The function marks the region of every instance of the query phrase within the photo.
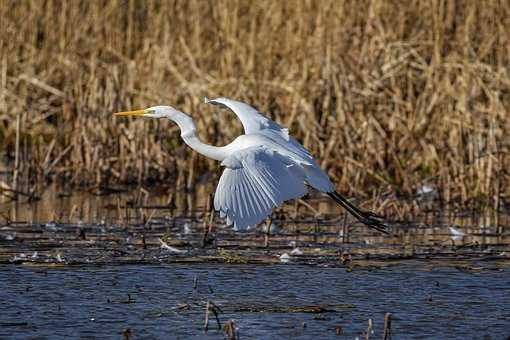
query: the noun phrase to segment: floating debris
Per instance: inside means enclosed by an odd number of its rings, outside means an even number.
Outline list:
[[[342,264],[343,265],[349,265],[351,263],[352,259],[352,258],[351,254],[347,253],[348,252],[343,252],[340,256],[340,261]]]
[[[15,234],[6,234],[3,236],[5,240],[9,241],[13,241],[15,238]]]
[[[181,250],[174,247],[169,246],[169,245],[160,238],[158,238],[158,239],[161,244],[160,248],[166,250],[170,252],[177,253],[185,253],[188,251],[184,250]]]
[[[287,307],[269,306],[254,306],[238,307],[234,309],[234,312],[241,312],[264,313],[309,313],[314,314],[327,313],[331,313],[338,312],[340,307],[342,309],[349,308],[353,308],[353,305],[346,304],[344,305],[323,305],[301,306],[298,307],[294,306]]]
[[[460,240],[467,235],[463,232],[453,227],[449,227],[449,229],[452,241],[453,240]]]
[[[26,254],[22,253],[21,253],[17,255],[16,254],[13,258],[13,261],[22,261],[26,259]]]
[[[290,256],[288,253],[283,253],[283,254],[279,256],[280,262],[284,263],[288,263],[289,262],[291,257]]]
[[[50,222],[42,225],[45,229],[52,231],[56,231],[57,229],[57,224],[54,222]]]
[[[190,234],[191,232],[191,228],[189,223],[184,223],[183,228],[183,234],[186,235]]]
[[[122,303],[129,304],[137,302],[131,297],[131,294],[127,294],[127,299],[125,300],[119,301]]]
[[[180,310],[190,310],[191,307],[190,304],[186,303],[183,303],[177,306],[179,307],[176,307]]]
[[[450,234],[454,236],[464,236],[467,235],[463,232],[453,227],[449,227]]]
[[[302,250],[298,248],[295,248],[289,253],[294,256],[295,255],[302,255],[303,253],[303,251]]]

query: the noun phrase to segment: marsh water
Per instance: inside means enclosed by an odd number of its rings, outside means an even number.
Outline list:
[[[84,338],[118,339],[124,337],[136,339],[193,338],[223,339],[223,331],[219,330],[215,318],[211,317],[208,333],[204,332],[205,302],[210,300],[220,308],[219,321],[223,325],[230,320],[234,321],[241,339],[310,338],[355,338],[367,330],[368,319],[373,319],[374,324],[372,338],[382,338],[384,313],[391,312],[393,317],[392,332],[394,339],[504,339],[509,335],[510,305],[510,268],[494,265],[480,272],[469,272],[439,263],[406,262],[385,267],[348,271],[344,268],[292,265],[210,265],[202,264],[186,265],[85,267],[74,269],[38,269],[9,265],[2,266],[0,273],[0,336],[12,339],[38,338],[55,339]],[[322,306],[321,312],[300,312],[299,307]]]
[[[262,228],[246,233],[237,233],[217,219],[208,225],[207,193],[157,193],[140,190],[125,192],[70,193],[60,190],[45,190],[40,200],[1,203],[0,236],[0,338],[110,338],[114,339],[223,338],[224,334],[211,313],[208,332],[203,332],[207,300],[215,304],[221,325],[232,319],[241,339],[306,338],[365,338],[369,319],[373,319],[373,333],[369,332],[370,338],[381,338],[385,313],[392,313],[392,334],[394,339],[467,338],[501,339],[509,336],[510,302],[510,235],[507,230],[508,216],[479,216],[472,214],[433,213],[417,217],[412,223],[400,220],[392,221],[392,236],[384,236],[355,223],[327,201],[318,197],[308,198],[306,204],[294,202],[277,211],[268,231]]]

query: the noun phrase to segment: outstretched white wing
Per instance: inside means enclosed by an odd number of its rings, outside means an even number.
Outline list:
[[[247,104],[234,100],[226,98],[219,98],[211,100],[206,98],[205,102],[210,104],[223,106],[228,108],[234,112],[240,119],[246,134],[256,133],[266,129],[276,132],[287,140],[289,136],[288,129],[282,127],[272,120],[266,117],[254,108]]]
[[[220,212],[221,217],[227,217],[227,224],[234,224],[235,229],[240,230],[255,226],[262,221],[277,207],[287,200],[303,196],[307,191],[304,181],[304,174],[300,166],[292,162],[290,158],[281,155],[262,146],[257,146],[244,149],[237,152],[223,161],[222,165],[226,167],[219,181],[214,200],[215,209]]]
[[[280,147],[279,153],[292,158],[294,161],[302,166],[306,176],[306,183],[318,190],[325,192],[331,192],[335,189],[327,174],[321,169],[308,150],[306,149],[289,134],[288,129],[282,127],[277,123],[266,117],[254,108],[247,104],[227,98],[219,98],[211,100],[205,99],[206,103],[227,107],[231,110],[238,116],[242,123],[246,134],[261,134],[269,138]]]

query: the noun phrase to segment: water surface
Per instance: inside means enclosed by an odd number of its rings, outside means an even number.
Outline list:
[[[128,331],[134,339],[156,339],[223,338],[223,332],[217,329],[216,321],[212,318],[207,334],[203,330],[205,302],[211,300],[222,309],[219,317],[222,324],[232,319],[239,329],[241,339],[338,338],[337,331],[341,326],[343,337],[354,339],[366,330],[369,317],[374,321],[374,338],[381,338],[385,312],[393,313],[393,339],[461,339],[472,338],[503,339],[510,335],[508,324],[510,317],[510,269],[492,264],[479,271],[469,271],[426,261],[410,261],[381,268],[356,268],[352,271],[318,266],[284,265],[260,266],[207,264],[142,266],[96,266],[60,269],[34,268],[12,265],[2,265],[0,272],[0,337],[19,339],[35,337],[39,339],[97,338],[106,339],[120,339]],[[291,308],[322,305],[332,312],[314,314],[310,313],[285,312],[285,308]],[[197,290],[193,288],[194,277],[198,278]],[[179,309],[182,304],[189,304],[189,309]]]

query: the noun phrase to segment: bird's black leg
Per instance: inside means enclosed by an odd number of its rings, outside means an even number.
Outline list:
[[[347,211],[361,222],[371,228],[383,233],[388,234],[388,227],[383,223],[376,218],[380,218],[380,216],[372,212],[368,211],[364,211],[358,208],[351,203],[344,197],[336,191],[326,193],[332,198],[332,199],[346,209]]]

